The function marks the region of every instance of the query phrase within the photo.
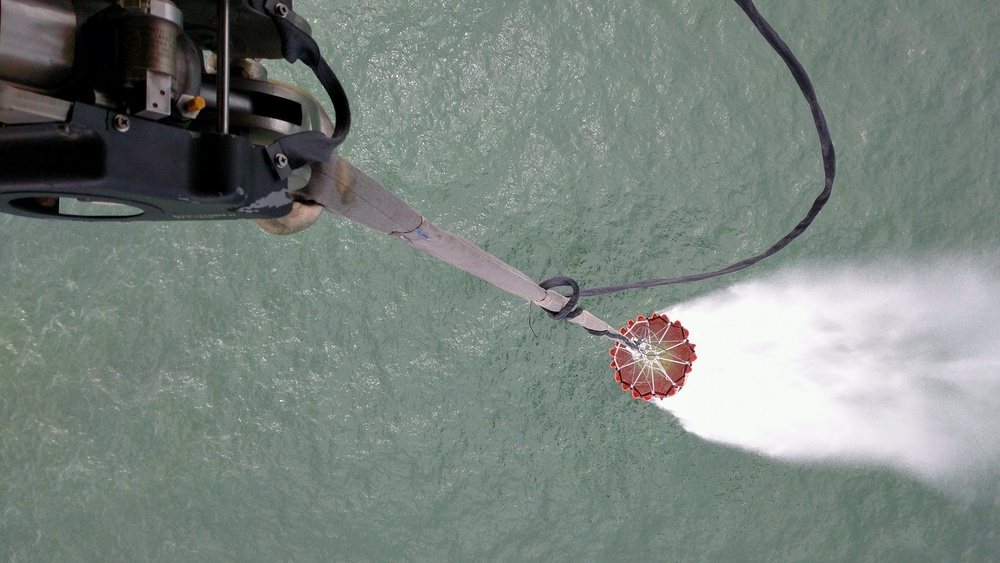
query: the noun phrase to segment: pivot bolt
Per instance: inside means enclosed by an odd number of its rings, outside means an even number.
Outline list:
[[[274,163],[277,168],[285,168],[288,164],[288,160],[287,156],[282,153],[277,153],[274,157]]]
[[[123,133],[129,130],[130,126],[130,122],[129,118],[125,115],[121,114],[116,114],[113,119],[113,125],[116,130]]]
[[[276,15],[281,18],[286,18],[289,12],[289,8],[284,4],[279,2],[275,6],[274,10]]]

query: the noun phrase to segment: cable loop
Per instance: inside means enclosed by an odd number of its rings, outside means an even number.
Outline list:
[[[557,312],[546,311],[550,318],[557,320],[570,319],[582,314],[583,310],[577,307],[580,294],[579,284],[573,279],[568,277],[555,277],[542,281],[539,286],[547,290],[557,287],[565,286],[571,288],[572,292],[571,295],[563,295],[570,300]]]

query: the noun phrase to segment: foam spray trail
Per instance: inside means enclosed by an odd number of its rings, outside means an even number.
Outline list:
[[[827,267],[786,272],[762,281],[747,282],[667,310],[689,329],[699,357],[683,391],[657,404],[677,416],[687,430],[709,439],[785,459],[870,464],[896,467],[937,485],[977,493],[1000,474],[1000,274],[982,265],[939,262],[927,266]]]

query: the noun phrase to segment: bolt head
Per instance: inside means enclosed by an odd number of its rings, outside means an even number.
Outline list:
[[[274,158],[274,163],[276,167],[281,168],[285,168],[288,164],[288,158],[283,153],[277,153]]]
[[[116,114],[113,119],[113,125],[116,130],[120,132],[125,132],[129,130],[130,126],[130,121],[127,115],[120,114]]]

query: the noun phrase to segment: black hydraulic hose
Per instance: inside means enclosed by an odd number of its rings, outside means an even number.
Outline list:
[[[579,292],[579,297],[588,297],[613,293],[628,290],[699,281],[743,270],[780,251],[806,230],[827,202],[831,194],[835,175],[835,152],[826,121],[811,82],[806,72],[787,45],[760,14],[751,0],[735,0],[758,30],[786,64],[791,72],[810,107],[820,142],[825,178],[824,187],[803,219],[787,234],[760,254],[735,263],[719,270],[675,278],[653,279],[627,284],[584,289]]]
[[[331,136],[333,148],[337,147],[347,138],[351,125],[351,114],[349,100],[338,78],[323,57],[317,44],[312,37],[288,20],[294,14],[288,4],[277,3],[271,16],[280,37],[282,52],[286,60],[291,63],[301,60],[312,70],[329,96],[334,107],[334,130]]]

